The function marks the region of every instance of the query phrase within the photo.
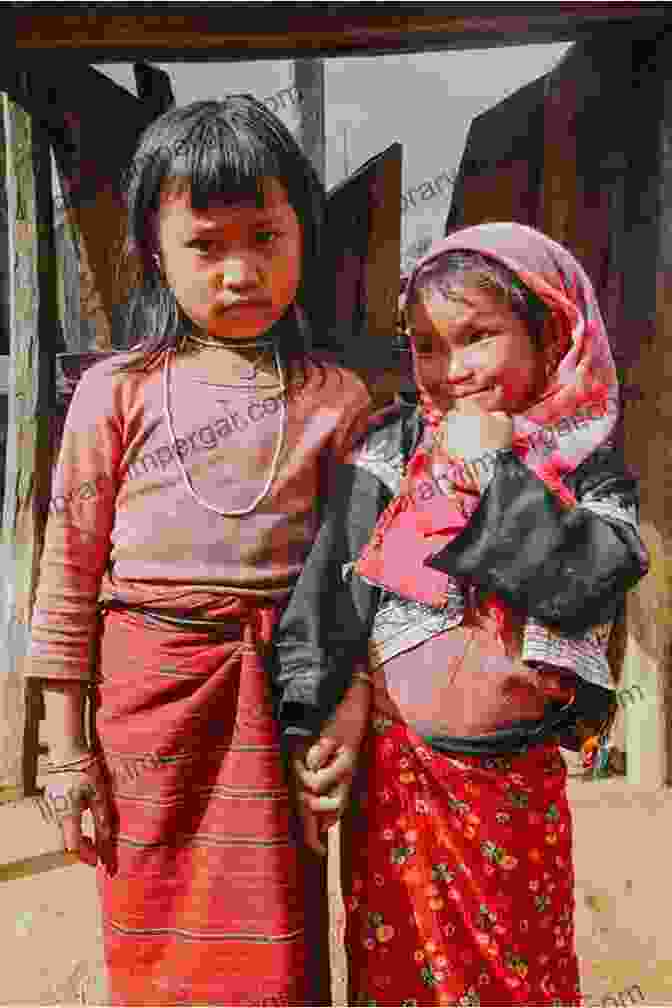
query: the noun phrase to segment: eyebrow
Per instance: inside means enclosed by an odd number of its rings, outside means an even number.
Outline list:
[[[249,210],[254,211],[255,217],[255,222],[260,223],[277,220],[279,213],[279,209],[265,208],[257,208],[253,206],[244,206],[239,204],[229,208],[235,212],[236,210],[245,211]],[[199,218],[194,221],[193,226],[193,231],[200,230],[211,231],[223,226],[221,222],[216,220],[205,218]]]

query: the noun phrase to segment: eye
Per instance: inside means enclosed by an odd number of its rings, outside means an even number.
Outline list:
[[[266,245],[271,243],[281,236],[281,232],[270,229],[258,229],[255,234],[256,240],[258,243]]]
[[[196,239],[186,244],[187,248],[195,250],[199,256],[207,256],[212,250],[214,242],[208,239]]]
[[[484,329],[480,330],[473,330],[468,336],[466,341],[468,345],[474,344],[493,337],[497,335],[497,333],[489,329]]]

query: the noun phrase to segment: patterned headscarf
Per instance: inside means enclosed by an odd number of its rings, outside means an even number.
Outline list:
[[[569,508],[577,502],[561,480],[563,475],[571,472],[611,436],[618,418],[618,390],[616,374],[604,324],[591,282],[580,265],[566,249],[535,229],[516,223],[491,223],[463,229],[436,243],[412,271],[404,293],[404,306],[412,302],[420,269],[450,252],[476,252],[507,267],[549,310],[551,339],[544,349],[554,364],[540,395],[524,412],[513,417],[514,430],[513,451],[558,497]],[[451,578],[429,568],[410,564],[401,584],[388,584],[387,571],[398,570],[403,558],[391,559],[392,548],[398,553],[403,540],[393,534],[396,527],[414,527],[429,555],[451,541],[466,526],[480,499],[479,480],[461,458],[442,456],[438,461],[430,440],[444,415],[420,379],[415,347],[411,344],[420,404],[427,424],[425,436],[408,463],[404,485],[380,518],[372,539],[356,565],[361,576],[408,597],[440,606],[457,587]],[[442,480],[449,479],[453,490],[447,497],[432,500],[427,506],[418,503],[417,487],[437,477],[437,466]],[[386,539],[390,555],[386,556]]]

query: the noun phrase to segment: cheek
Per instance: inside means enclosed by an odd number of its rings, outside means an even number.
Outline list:
[[[416,358],[416,365],[417,371],[422,384],[431,389],[437,387],[445,380],[446,370],[446,364],[445,359],[438,355],[434,357]]]
[[[466,370],[477,372],[486,372],[496,370],[499,365],[497,357],[490,348],[480,348],[476,345],[465,348],[460,355],[460,365]]]

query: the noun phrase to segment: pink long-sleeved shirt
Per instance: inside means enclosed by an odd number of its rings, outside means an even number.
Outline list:
[[[308,367],[306,385],[289,395],[285,441],[277,477],[262,504],[248,517],[223,517],[208,510],[189,493],[174,456],[178,453],[199,496],[223,510],[244,509],[263,488],[271,468],[281,417],[278,381],[261,372],[253,382],[211,383],[198,355],[175,360],[170,373],[170,406],[176,439],[174,448],[165,417],[162,367],[150,373],[114,373],[122,357],[93,365],[76,388],[67,418],[55,477],[33,621],[28,675],[52,678],[89,678],[99,599],[115,599],[184,611],[194,610],[214,594],[243,594],[267,598],[286,597],[302,566],[317,529],[320,503],[328,492],[331,472],[366,426],[371,404],[365,386],[354,374],[330,364]]]

